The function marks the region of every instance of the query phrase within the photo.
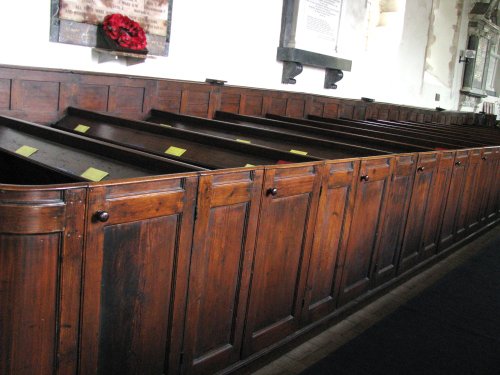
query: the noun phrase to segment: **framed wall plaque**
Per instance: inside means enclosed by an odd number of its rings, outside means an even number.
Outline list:
[[[342,8],[342,0],[283,0],[282,24],[279,47],[278,48],[277,59],[284,62],[282,83],[295,83],[294,77],[302,72],[302,66],[307,65],[321,68],[325,68],[325,88],[337,88],[336,84],[343,76],[343,71],[351,71],[352,61],[333,56],[336,53]]]
[[[169,39],[173,0],[51,0],[51,22],[50,41],[64,43],[95,47],[97,38],[97,27],[107,14],[119,13],[129,17],[139,23],[146,33],[149,53],[153,55],[168,56]]]

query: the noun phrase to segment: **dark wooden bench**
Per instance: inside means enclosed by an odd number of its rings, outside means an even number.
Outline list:
[[[384,120],[370,120],[370,123],[374,124],[387,126],[398,130],[420,132],[424,133],[427,132],[433,134],[437,134],[453,138],[464,139],[470,141],[475,141],[482,144],[489,145],[500,140],[500,132],[493,129],[488,129],[465,125],[443,125],[439,124],[433,125],[402,121],[403,122],[399,122]]]
[[[212,169],[274,164],[320,160],[320,158],[280,151],[266,147],[238,142],[219,137],[205,135],[195,132],[168,127],[142,121],[131,120],[73,108],[68,108],[66,115],[52,126],[74,133],[79,133],[86,137],[98,139],[154,154],[158,156],[166,157]]]
[[[5,153],[28,160],[33,166],[30,171],[36,170],[35,163],[43,167],[39,173],[41,177],[39,184],[48,179],[42,175],[50,168],[54,174],[67,176],[72,181],[96,181],[148,176],[160,174],[185,172],[203,170],[203,168],[172,160],[165,159],[98,141],[93,140],[44,126],[10,118],[0,116],[0,149]],[[33,175],[21,178],[27,178],[36,183],[40,178]],[[25,173],[23,169],[18,169],[17,174]],[[59,177],[54,181],[60,181]]]
[[[217,111],[214,116],[216,119],[235,123],[242,125],[252,126],[270,130],[274,129],[286,133],[301,135],[308,135],[327,140],[341,140],[345,142],[360,146],[379,148],[390,153],[405,152],[428,151],[434,148],[405,142],[389,140],[379,137],[370,136],[356,133],[315,127],[282,121],[253,116],[241,115],[227,112]]]
[[[364,147],[357,145],[327,140],[311,136],[302,136],[294,134],[290,134],[276,129],[262,129],[257,127],[244,125],[239,125],[224,121],[213,120],[161,111],[152,109],[150,116],[145,120],[147,121],[180,129],[187,130],[219,137],[227,138],[241,142],[255,144],[273,148],[288,152],[294,150],[325,159],[336,159],[360,156],[370,156],[384,154],[388,152],[371,147]]]
[[[322,117],[310,116],[306,119],[298,119],[282,116],[268,114],[267,117],[277,120],[300,124],[323,129],[339,130],[352,132],[358,134],[377,136],[392,141],[402,141],[434,149],[454,149],[459,148],[480,146],[477,144],[438,136],[430,138],[418,132],[405,129],[395,129],[382,125],[359,120],[337,119],[326,119]]]

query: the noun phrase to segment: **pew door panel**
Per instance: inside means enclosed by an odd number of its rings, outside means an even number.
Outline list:
[[[185,307],[185,296],[193,227],[193,220],[198,177],[193,174],[182,177],[154,178],[95,185],[90,187],[87,220],[88,225],[85,257],[81,341],[81,374],[162,374],[167,372],[170,365],[170,373],[176,373],[180,359],[179,342],[170,342],[170,337],[181,340]]]
[[[388,189],[390,182],[392,158],[388,157],[382,158],[378,157],[366,159],[361,161],[358,186],[356,192],[353,215],[346,251],[345,262],[342,266],[343,271],[338,302],[341,306],[366,292],[371,287],[374,265],[374,256],[380,236],[380,229],[383,225]]]
[[[469,159],[469,154],[467,150],[458,150],[456,152],[454,160],[450,185],[447,197],[440,230],[438,252],[442,251],[450,247],[456,241],[456,228],[459,217],[463,192],[465,184],[467,168]]]
[[[266,168],[262,193],[255,257],[243,351],[245,357],[286,337],[298,329],[303,300],[317,209],[323,164],[308,164],[306,165],[288,165],[284,167],[274,167]]]
[[[438,167],[436,176],[431,187],[429,200],[423,232],[422,243],[423,247],[422,252],[422,258],[426,259],[436,254],[438,249],[440,228],[442,224],[443,214],[450,187],[450,183],[453,171],[453,163],[455,159],[455,152],[451,151],[442,151],[439,156]]]
[[[473,214],[479,204],[476,196],[478,187],[481,168],[481,157],[482,149],[471,149],[469,152],[469,160],[466,173],[464,189],[463,192],[458,215],[456,231],[456,241],[460,240],[466,237],[469,228],[473,228],[475,226],[475,222]]]
[[[486,225],[489,214],[488,210],[489,200],[492,190],[493,180],[495,173],[495,169],[497,162],[496,158],[497,154],[496,155],[497,147],[488,147],[483,149],[481,166],[480,183],[478,191],[480,202],[479,210],[476,214],[479,223],[479,227],[482,227]],[[470,232],[474,232],[474,228],[470,228]]]
[[[201,176],[198,194],[198,201],[189,280],[186,324],[184,346],[183,350],[185,373],[193,374],[212,373],[237,361],[240,357],[242,338],[253,258],[263,176],[263,170],[247,170],[243,171],[206,173]]]
[[[27,188],[11,185],[1,187],[0,216],[0,373],[7,375],[56,374],[77,374],[78,339],[81,277],[86,191],[86,187],[36,188]]]
[[[402,273],[417,265],[422,259],[423,240],[422,241],[425,222],[431,194],[431,189],[433,185],[437,171],[438,163],[438,153],[420,153],[418,159],[416,173],[413,186],[408,215],[398,268],[398,273]]]
[[[407,217],[417,161],[417,154],[410,154],[406,155],[394,155],[394,166],[389,189],[384,225],[381,230],[380,239],[377,251],[375,268],[374,273],[374,284],[377,285],[383,284],[396,276],[396,270],[400,252]]]
[[[342,160],[327,163],[324,170],[316,224],[305,298],[303,317],[305,323],[316,320],[326,315],[334,310],[336,306],[340,280],[340,266],[344,261],[345,251],[354,205],[354,200],[358,179],[360,160]]]
[[[494,154],[494,159],[492,167],[491,176],[491,184],[490,191],[487,202],[486,207],[486,219],[488,223],[495,221],[498,217],[498,210],[497,205],[500,198],[500,147],[496,147]]]

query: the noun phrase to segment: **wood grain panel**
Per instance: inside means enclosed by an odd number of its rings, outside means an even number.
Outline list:
[[[186,114],[188,113],[195,116],[204,117],[208,117],[209,108],[210,100],[210,88],[208,88],[207,91],[183,90],[182,95],[182,99],[180,113]]]
[[[166,183],[163,191],[158,191],[155,185],[148,182],[117,183],[118,190],[123,191],[128,183],[128,197],[133,198],[136,189],[141,197],[149,185],[153,190],[148,193],[163,195],[161,206],[178,209],[160,210],[138,210],[135,215],[129,215],[144,202],[140,199],[131,201],[138,206],[109,205],[109,202],[120,198],[107,198],[113,196],[114,184],[104,184],[91,188],[87,220],[89,224],[86,246],[85,269],[95,272],[85,272],[84,285],[81,359],[81,372],[100,374],[116,373],[125,374],[178,372],[187,286],[187,278],[192,235],[194,206],[197,178],[191,176],[184,178],[175,177],[164,178]],[[109,209],[109,223],[95,220],[94,212]]]
[[[29,236],[9,235],[0,235],[0,262],[2,266],[0,270],[0,306],[2,306],[2,318],[0,320],[0,374],[53,374],[56,335],[57,280],[59,249],[61,242],[60,234],[41,234]]]
[[[401,253],[398,268],[398,273],[402,273],[417,265],[422,259],[423,242],[422,240],[424,227],[431,194],[431,189],[436,178],[438,162],[438,153],[420,153],[419,155],[416,173],[412,190],[412,193]]]
[[[352,160],[350,161],[339,161],[327,163],[323,177],[320,199],[310,264],[308,274],[308,280],[303,313],[303,322],[310,322],[318,319],[326,315],[335,309],[341,274],[340,270],[344,261],[346,244],[349,233],[354,203],[355,190],[357,185],[360,160]]]
[[[59,94],[60,82],[17,80],[13,80],[12,85],[12,110],[24,110],[32,112],[38,111],[43,112],[57,112],[59,109]]]
[[[354,107],[353,115],[353,119],[358,120],[364,120],[366,117],[367,110],[367,106],[366,105],[362,105],[358,104]]]
[[[185,357],[184,361],[186,373],[192,374],[211,373],[240,359],[242,338],[254,250],[263,170],[241,172],[221,172],[201,176],[198,198],[198,205],[191,263],[184,348]]]
[[[281,115],[285,115],[287,110],[287,102],[286,98],[278,97],[272,97],[271,100],[271,104],[270,104],[268,113],[272,114]]]
[[[243,352],[246,356],[276,342],[297,330],[304,296],[307,267],[309,261],[319,193],[321,170],[319,164],[311,167],[291,166],[287,168],[266,168],[259,221],[255,260]],[[270,189],[281,184],[287,186],[287,194],[281,193],[279,187],[276,196],[270,193]],[[303,191],[311,177],[314,176],[314,182],[309,191]],[[292,189],[293,183],[296,183],[297,189]],[[307,181],[304,185],[302,179]]]
[[[178,113],[180,112],[182,93],[182,89],[177,86],[167,85],[161,82],[160,81],[158,89],[158,95],[155,106],[156,109],[162,110],[170,112]]]
[[[441,228],[445,204],[447,200],[450,187],[451,178],[453,173],[453,165],[455,158],[455,152],[445,151],[439,154],[438,168],[436,176],[431,187],[429,200],[423,232],[422,240],[423,242],[422,257],[425,259],[430,257],[437,253],[439,241],[439,235]]]
[[[394,156],[394,165],[389,188],[386,213],[384,223],[381,229],[380,240],[377,250],[374,278],[375,285],[379,285],[388,281],[396,275],[397,262],[399,258],[408,211],[417,161],[417,154],[399,155]]]
[[[264,99],[262,95],[253,95],[243,94],[241,97],[240,114],[249,115],[254,115],[259,116],[263,114],[263,109]]]
[[[352,119],[354,116],[354,105],[346,102],[341,102],[339,105],[338,117],[341,118]]]
[[[232,113],[237,113],[239,112],[241,96],[240,94],[228,93],[222,91],[221,95],[220,104],[220,110]]]
[[[84,109],[98,111],[106,111],[108,107],[108,99],[110,88],[106,85],[88,85],[82,84],[77,87],[77,90],[74,94],[73,98],[74,102],[74,106]]]
[[[474,225],[474,218],[472,214],[478,204],[476,194],[477,187],[479,183],[482,149],[473,149],[469,151],[469,159],[467,167],[465,183],[463,190],[462,198],[460,202],[460,210],[457,222],[456,233],[456,240],[460,240],[466,236],[469,226]]]
[[[299,99],[291,98],[287,100],[286,116],[290,117],[303,118],[304,116],[306,103],[304,99]]]
[[[438,251],[442,251],[449,247],[454,243],[458,216],[460,212],[463,191],[465,183],[468,163],[469,158],[468,151],[457,151],[455,155],[451,179],[440,230],[440,236]]]
[[[145,87],[114,86],[110,86],[108,111],[112,112],[136,112],[143,113],[143,105],[145,98]]]
[[[384,215],[386,204],[388,187],[390,180],[392,158],[369,158],[361,161],[358,187],[356,193],[352,222],[349,235],[339,297],[339,304],[344,304],[367,291],[370,286],[374,263],[373,258],[378,244],[379,232],[384,223]]]
[[[11,85],[11,80],[9,79],[0,79],[0,109],[10,109]]]

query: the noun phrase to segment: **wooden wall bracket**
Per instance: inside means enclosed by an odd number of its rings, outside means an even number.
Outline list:
[[[303,67],[301,63],[297,62],[288,61],[284,61],[283,67],[282,82],[282,83],[287,84],[295,84],[296,80],[293,78],[298,75],[303,71]]]
[[[338,69],[325,69],[325,75],[324,88],[327,89],[337,89],[337,84],[335,84],[343,78],[343,71]]]

